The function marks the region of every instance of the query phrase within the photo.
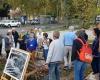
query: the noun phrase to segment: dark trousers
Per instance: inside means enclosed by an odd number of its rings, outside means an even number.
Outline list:
[[[10,51],[11,50],[6,50],[7,55],[6,56],[6,60],[8,58]]]
[[[98,63],[99,65],[99,77],[100,75],[100,51],[99,53]],[[100,80],[100,79],[99,78],[99,80]]]
[[[26,43],[25,45],[24,41],[19,41],[20,47],[20,49],[25,50],[26,50]]]
[[[52,62],[54,63],[49,63],[49,80],[60,80],[60,75],[61,67],[59,62]]]
[[[91,64],[92,66],[93,73],[95,74],[99,73],[100,69],[99,71],[100,66],[99,68],[100,64],[99,66],[100,61],[99,63],[99,58],[93,58],[93,60]]]
[[[2,44],[0,44],[0,57],[2,54],[1,55],[2,48]]]
[[[17,46],[17,40],[15,43],[15,49]]]

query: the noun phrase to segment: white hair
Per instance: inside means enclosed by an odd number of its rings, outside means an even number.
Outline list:
[[[69,30],[72,31],[74,31],[74,26],[69,26]]]
[[[12,28],[12,30],[16,30],[16,28]]]
[[[8,32],[12,32],[11,28],[10,30],[9,28]]]

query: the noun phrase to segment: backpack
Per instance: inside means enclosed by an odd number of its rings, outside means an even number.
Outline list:
[[[79,38],[76,39],[80,42],[81,42],[82,46],[82,48],[81,48],[79,53],[77,50],[79,57],[79,59],[84,62],[89,63],[91,63],[93,59],[92,54],[92,50],[87,42],[85,43]]]

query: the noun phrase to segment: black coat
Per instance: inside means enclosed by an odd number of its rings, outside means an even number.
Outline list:
[[[99,39],[97,38],[96,37],[92,45],[92,49],[93,53],[92,53],[94,57],[99,57],[100,52],[98,52],[99,44]]]
[[[94,74],[99,73],[100,73],[100,52],[98,51],[99,45],[99,39],[97,38],[96,37],[92,45],[92,49],[93,53],[92,52],[93,56],[93,60],[91,64],[92,68]]]
[[[82,48],[82,44],[79,40],[75,39],[73,43],[72,50],[72,59],[71,57],[72,61],[76,60],[80,60],[79,59],[78,51],[79,53],[81,48]],[[81,38],[80,39],[85,43],[86,43],[85,39]]]
[[[12,34],[14,38],[14,42],[18,42],[19,35],[17,31],[13,32],[12,33]]]

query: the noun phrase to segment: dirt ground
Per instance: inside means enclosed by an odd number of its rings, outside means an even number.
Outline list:
[[[61,80],[73,80],[73,69],[68,70],[64,70],[62,65],[61,78]],[[6,61],[4,58],[0,58],[0,76],[1,76],[5,65]],[[90,74],[91,72],[91,70],[90,65],[87,69],[85,74],[86,76]],[[33,74],[33,76],[34,76],[34,75]],[[33,79],[32,78],[32,80],[33,80]],[[91,80],[91,79],[90,78],[90,80]]]

